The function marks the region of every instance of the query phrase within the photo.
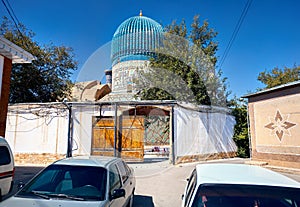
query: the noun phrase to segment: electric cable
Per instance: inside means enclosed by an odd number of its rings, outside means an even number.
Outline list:
[[[7,11],[9,15],[14,23],[16,27],[16,28],[22,37],[23,37],[23,36],[20,30],[19,29],[19,25],[18,27],[19,22],[17,18],[16,19],[15,21],[14,15],[16,18],[16,16],[8,1],[9,0],[6,0],[7,2],[7,4],[5,2],[4,0],[1,0]],[[9,6],[9,9],[7,5],[8,3]]]
[[[20,38],[23,44],[28,48],[29,48],[28,44],[25,40],[23,33],[20,31],[19,26],[20,25],[21,25],[13,9],[8,0],[6,0],[6,4],[4,0],[1,0],[6,9],[14,24],[20,36]]]
[[[16,15],[15,14],[15,13],[8,0],[6,0],[7,3],[9,8],[12,13],[14,18],[15,18],[19,26],[20,23]]]
[[[232,35],[228,44],[220,61],[219,69],[220,68],[221,68],[231,48],[235,39],[245,18],[252,3],[252,0],[248,0],[246,3],[241,15],[236,25]]]

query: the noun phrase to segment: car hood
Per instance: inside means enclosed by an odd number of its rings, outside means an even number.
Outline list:
[[[0,207],[50,207],[99,207],[106,206],[104,201],[79,201],[60,199],[48,199],[50,200],[44,199],[33,199],[17,197],[12,197],[6,200],[5,200],[0,203]]]

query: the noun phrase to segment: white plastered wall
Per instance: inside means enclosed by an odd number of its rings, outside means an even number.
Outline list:
[[[28,109],[30,108],[30,104],[28,105],[23,105],[17,109],[9,108],[7,119],[6,136],[5,136],[9,143],[14,153],[35,153],[40,154],[44,153],[57,154],[67,154],[68,127],[68,109],[59,107],[60,109],[53,107],[48,108],[44,106],[40,106],[40,108]],[[91,148],[92,126],[92,116],[99,116],[99,107],[95,106],[81,107],[72,107],[73,123],[73,155],[89,155]]]
[[[67,134],[68,130],[66,126],[68,125],[68,119],[67,113],[68,112],[52,108],[48,109],[39,108],[41,109],[27,110],[8,110],[7,120],[6,133],[5,137],[8,141],[14,153],[44,153],[65,154],[67,150]]]

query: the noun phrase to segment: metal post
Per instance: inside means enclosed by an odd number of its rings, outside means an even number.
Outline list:
[[[102,104],[100,104],[99,109],[100,114],[99,116],[100,120],[102,116],[101,112],[102,114]]]
[[[247,110],[246,108],[247,112],[247,121],[248,135],[249,151],[249,157],[251,161],[252,159],[252,142],[251,138],[250,123],[250,119],[249,115],[250,117],[249,110],[249,103],[247,103]]]
[[[115,103],[115,110],[114,125],[114,157],[117,157],[117,123],[118,125],[117,118],[117,103]]]
[[[172,164],[174,165],[176,164],[175,159],[175,150],[174,141],[175,143],[174,136],[174,120],[175,122],[174,117],[174,105],[172,105],[171,116],[171,126],[172,130],[171,131],[172,147]]]
[[[67,146],[67,150],[66,157],[72,157],[73,140],[73,122],[72,111],[72,107],[71,103],[70,105],[64,101],[63,104],[67,107],[68,111],[68,135]]]

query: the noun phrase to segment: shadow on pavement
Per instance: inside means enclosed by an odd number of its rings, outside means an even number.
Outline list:
[[[134,195],[134,205],[132,206],[137,207],[154,207],[153,199],[152,196],[136,195]]]
[[[128,164],[145,164],[156,163],[163,162],[169,160],[169,158],[167,157],[158,157],[156,158],[144,158],[144,161],[138,162],[140,161],[134,162],[136,161],[127,161]]]

